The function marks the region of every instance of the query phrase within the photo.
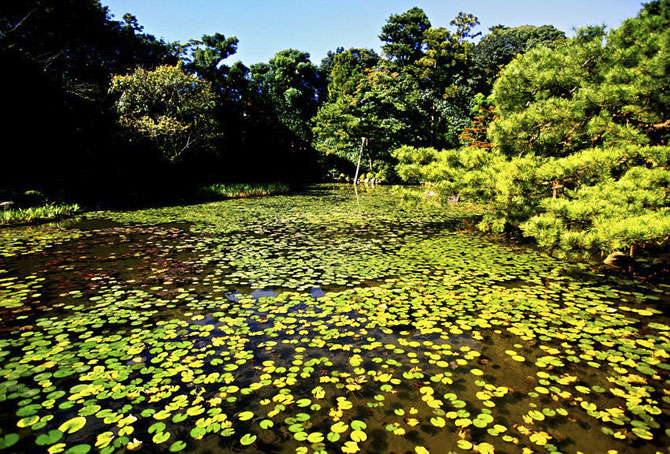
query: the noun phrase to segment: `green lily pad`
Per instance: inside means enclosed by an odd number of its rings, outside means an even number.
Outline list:
[[[51,430],[47,433],[38,435],[35,442],[39,446],[43,446],[55,444],[57,442],[62,438],[63,432],[59,430]]]
[[[170,452],[178,452],[182,450],[186,447],[186,443],[180,440],[179,440],[172,443],[169,449]]]
[[[256,441],[257,437],[256,435],[248,434],[244,434],[240,440],[240,443],[245,446],[248,445],[252,444]]]
[[[249,411],[245,411],[238,414],[238,419],[242,421],[246,421],[251,419],[254,417],[254,413]]]
[[[86,454],[90,452],[91,448],[91,446],[87,444],[79,444],[68,448],[65,452],[65,454]]]
[[[86,424],[86,417],[76,417],[69,420],[65,422],[59,426],[58,430],[64,433],[68,433],[69,434],[74,433],[82,429]]]

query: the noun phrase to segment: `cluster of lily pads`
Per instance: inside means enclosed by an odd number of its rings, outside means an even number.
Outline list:
[[[666,453],[670,440],[670,323],[661,310],[668,287],[653,289],[597,275],[530,250],[497,244],[465,231],[478,209],[408,204],[394,189],[378,188],[357,195],[352,191],[319,186],[306,194],[117,213],[95,213],[70,225],[0,231],[0,451],[76,454],[136,452],[391,453]]]

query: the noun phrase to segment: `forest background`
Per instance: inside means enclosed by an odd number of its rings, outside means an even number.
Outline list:
[[[97,0],[33,0],[0,4],[0,57],[8,70],[2,72],[6,110],[12,114],[3,123],[4,150],[0,197],[28,206],[37,199],[75,201],[90,207],[175,202],[219,183],[280,182],[296,185],[315,181],[352,179],[363,142],[363,178],[369,182],[426,184],[445,206],[450,199],[484,204],[486,213],[477,226],[482,231],[526,236],[554,253],[588,255],[623,250],[632,255],[658,253],[667,249],[670,238],[669,101],[670,0],[658,0],[645,4],[639,14],[612,31],[597,25],[578,30],[572,39],[551,25],[508,27],[499,24],[482,33],[475,15],[460,12],[448,26],[434,26],[422,9],[416,7],[390,17],[380,31],[382,54],[366,48],[334,49],[317,65],[304,50],[284,49],[264,64],[223,63],[237,51],[238,39],[218,33],[185,42],[167,42],[148,34],[130,13],[117,22]]]

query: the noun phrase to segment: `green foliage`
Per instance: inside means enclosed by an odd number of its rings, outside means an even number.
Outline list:
[[[494,86],[492,95],[499,118],[491,124],[490,135],[493,143],[510,156],[529,152],[543,156],[564,155],[587,146],[596,145],[597,132],[586,125],[590,122],[593,127],[598,124],[590,97],[593,87],[599,83],[604,57],[604,50],[602,44],[603,33],[599,32],[588,38],[582,37],[573,39],[556,49],[543,47],[532,50],[515,60],[506,67]],[[586,90],[579,89],[588,86]]]
[[[392,15],[383,27],[379,38],[385,43],[382,48],[387,57],[405,64],[410,64],[416,62],[423,56],[425,32],[432,26],[425,12],[421,8],[415,7],[401,14]]]
[[[362,121],[356,113],[355,107],[351,105],[351,101],[348,102],[346,98],[341,97],[333,102],[324,104],[319,110],[315,120],[315,125],[313,129],[315,140],[315,148],[325,154],[337,154],[346,158],[351,162],[355,162],[357,152],[360,146],[360,139],[357,134],[365,132],[369,134],[369,131],[360,131],[358,127]]]
[[[461,200],[483,202],[489,207],[478,226],[481,230],[500,233],[520,228],[524,235],[534,238],[540,246],[564,255],[574,253],[588,256],[597,252],[607,253],[621,249],[637,251],[646,248],[666,248],[670,239],[670,224],[667,219],[670,208],[670,147],[627,147],[586,149],[563,158],[541,158],[530,155],[508,158],[494,150],[468,148],[438,151],[434,149],[403,147],[396,150],[393,155],[398,159],[397,173],[404,181],[431,183],[444,199],[458,194]]]
[[[475,46],[472,53],[473,70],[471,83],[475,85],[476,91],[488,94],[500,71],[518,55],[540,46],[557,47],[565,38],[565,33],[550,25],[537,26],[525,25],[511,28],[500,25],[491,28],[491,32],[480,40]]]
[[[220,183],[207,186],[200,189],[200,192],[204,197],[216,200],[217,199],[242,198],[264,196],[288,193],[290,188],[287,184],[283,183],[252,184],[242,183],[221,184]]]
[[[193,51],[193,63],[199,70],[210,69],[218,67],[223,60],[236,53],[239,40],[235,37],[226,38],[222,33],[216,33],[213,35],[205,35],[198,41],[193,42],[195,47]]]
[[[461,200],[468,201],[490,202],[494,196],[498,169],[505,163],[504,158],[493,150],[477,148],[469,148],[438,150],[431,148],[417,148],[405,146],[394,150],[394,157],[399,161],[396,170],[403,181],[413,183],[430,183],[439,193],[445,201],[450,197],[458,195]]]
[[[221,62],[236,53],[239,40],[235,37],[227,37],[219,32],[212,35],[203,35],[200,40],[191,40],[187,43],[179,46],[178,52],[181,59],[185,64],[185,68],[211,83],[212,89],[219,93],[224,92],[230,88],[231,71],[230,67]]]
[[[478,18],[472,14],[466,13],[461,11],[457,15],[449,24],[456,27],[455,37],[459,42],[463,42],[466,39],[472,39],[482,34],[480,32],[472,34],[475,27],[480,24]]]
[[[129,170],[137,167],[137,162],[125,155],[126,145],[115,136],[113,104],[107,99],[108,85],[113,74],[121,74],[136,66],[151,67],[160,64],[174,64],[176,60],[166,42],[144,33],[132,15],[126,15],[123,20],[115,20],[108,9],[97,0],[22,0],[0,2],[0,57],[5,71],[0,72],[0,86],[9,87],[3,96],[3,109],[7,114],[2,126],[4,143],[20,144],[3,152],[3,169],[9,170],[0,180],[0,188],[17,191],[30,187],[38,187],[50,196],[60,197],[66,192],[68,198],[98,198],[93,194],[98,187],[104,190],[107,177],[113,175],[119,180],[120,168],[126,171],[120,177],[132,181]]]
[[[451,147],[459,144],[458,135],[469,122],[472,101],[466,83],[467,63],[473,44],[467,41],[477,20],[474,16],[462,14],[451,24],[458,28],[454,33],[442,27],[432,27],[425,13],[419,8],[412,8],[407,12],[389,17],[380,34],[386,58],[377,59],[375,54],[361,48],[341,52],[333,58],[328,99],[320,108],[314,120],[314,147],[325,154],[335,154],[355,165],[360,151],[361,137],[367,138],[367,166],[373,173],[383,169],[387,174],[395,163],[391,151],[403,145],[423,147]]]
[[[621,27],[606,34],[601,27],[583,28],[574,39],[535,48],[519,56],[506,67],[494,86],[492,98],[497,116],[490,125],[489,135],[495,146],[491,149],[472,147],[439,151],[432,148],[401,147],[394,152],[399,176],[406,182],[429,182],[445,199],[458,195],[463,200],[485,202],[489,208],[478,225],[481,230],[498,233],[520,231],[540,245],[561,255],[605,253],[624,249],[632,255],[643,249],[667,248],[670,241],[670,149],[668,145],[668,87],[667,68],[670,63],[665,43],[670,39],[670,1],[649,3],[638,17],[624,22]],[[530,45],[560,37],[551,30],[497,28],[481,45],[491,44],[506,33],[526,34],[525,41],[517,36],[517,43]],[[470,134],[462,134],[472,143],[488,144]]]
[[[493,95],[500,117],[492,124],[491,137],[504,153],[528,157],[512,157],[511,164],[533,156],[564,156],[564,158],[537,159],[537,165],[526,173],[533,183],[520,193],[526,203],[539,213],[520,224],[524,234],[535,238],[540,245],[566,253],[580,251],[584,254],[628,248],[632,254],[636,248],[666,246],[670,235],[667,222],[668,196],[668,147],[640,147],[645,144],[667,144],[668,79],[664,71],[670,61],[664,44],[670,39],[669,1],[648,4],[637,18],[625,21],[620,28],[609,33],[607,41],[603,46],[603,31],[596,29],[583,30],[578,37],[555,49],[539,48],[521,57],[507,67],[495,86]],[[499,206],[500,217],[516,223],[524,219],[517,216],[511,202],[507,208]],[[553,187],[553,197],[541,197],[535,187]],[[601,144],[605,148],[590,148]]]
[[[113,77],[109,92],[118,95],[116,106],[121,124],[133,133],[146,138],[158,149],[169,162],[178,162],[186,152],[191,152],[195,149],[208,149],[216,135],[216,123],[212,115],[214,104],[214,94],[209,83],[184,72],[181,64],[174,66],[161,66],[152,71],[139,68],[132,74],[126,76],[120,75]]]
[[[73,215],[77,213],[81,212],[81,207],[76,204],[59,204],[51,203],[47,205],[24,208],[10,208],[4,209],[0,208],[0,226],[23,224],[59,219]]]
[[[334,94],[335,98],[321,106],[315,120],[314,132],[315,138],[315,148],[327,154],[336,154],[355,164],[360,150],[361,138],[366,137],[368,141],[366,149],[371,161],[384,162],[389,161],[389,151],[399,145],[403,137],[412,131],[410,122],[406,115],[416,93],[412,91],[412,80],[402,76],[386,65],[365,71],[365,77],[355,76],[360,78],[353,97],[341,92]],[[372,163],[370,171],[376,171]]]
[[[292,149],[305,148],[312,140],[310,120],[316,112],[317,106],[317,88],[318,76],[317,69],[311,61],[308,53],[294,49],[287,49],[279,52],[267,63],[261,63],[250,66],[250,76],[252,83],[257,91],[265,96],[270,103],[269,108],[275,112],[277,121],[295,136],[292,142]]]
[[[491,125],[490,137],[503,152],[511,156],[530,152],[542,156],[564,156],[586,147],[605,146],[659,144],[667,143],[670,126],[667,121],[670,83],[667,73],[670,57],[664,50],[670,42],[670,21],[666,14],[651,15],[646,8],[637,18],[626,20],[620,28],[610,32],[604,45],[605,33],[602,28],[582,29],[576,37],[555,48],[539,47],[521,56],[508,65],[494,85],[493,98],[500,118]],[[662,9],[669,8],[666,0]]]
[[[108,8],[101,5],[99,1],[83,0],[25,0],[18,2],[1,2],[0,7],[0,51],[9,53],[16,52],[27,60],[35,63],[59,82],[68,93],[87,97],[103,95],[110,74],[122,73],[129,67],[145,64],[167,63],[171,58],[166,44],[150,35],[142,33],[142,29],[132,15],[125,15],[123,21],[112,21]]]
[[[366,71],[375,67],[378,62],[379,58],[375,51],[371,49],[365,49],[351,48],[336,55],[333,60],[330,76],[330,82],[328,86],[328,94],[331,99],[336,99],[344,96],[353,97],[355,94],[359,84],[366,78]]]
[[[539,202],[541,214],[536,215],[520,226],[525,235],[535,238],[540,246],[568,253],[579,250],[586,254],[599,251],[629,250],[634,252],[636,248],[667,246],[670,239],[670,223],[667,218],[670,211],[670,147],[627,147],[623,148],[587,150],[562,159],[553,159],[541,166],[537,174],[546,182],[552,181],[565,184],[567,190],[562,198],[544,198]]]

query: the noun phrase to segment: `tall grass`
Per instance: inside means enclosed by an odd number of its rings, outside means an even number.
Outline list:
[[[218,183],[200,188],[200,194],[209,199],[216,199],[239,198],[252,197],[267,196],[275,194],[283,194],[289,192],[289,186],[283,183],[250,184],[244,183],[222,184]]]
[[[57,219],[75,214],[81,211],[81,207],[76,204],[47,204],[47,205],[25,208],[12,208],[0,209],[0,226],[30,223],[34,222]]]

